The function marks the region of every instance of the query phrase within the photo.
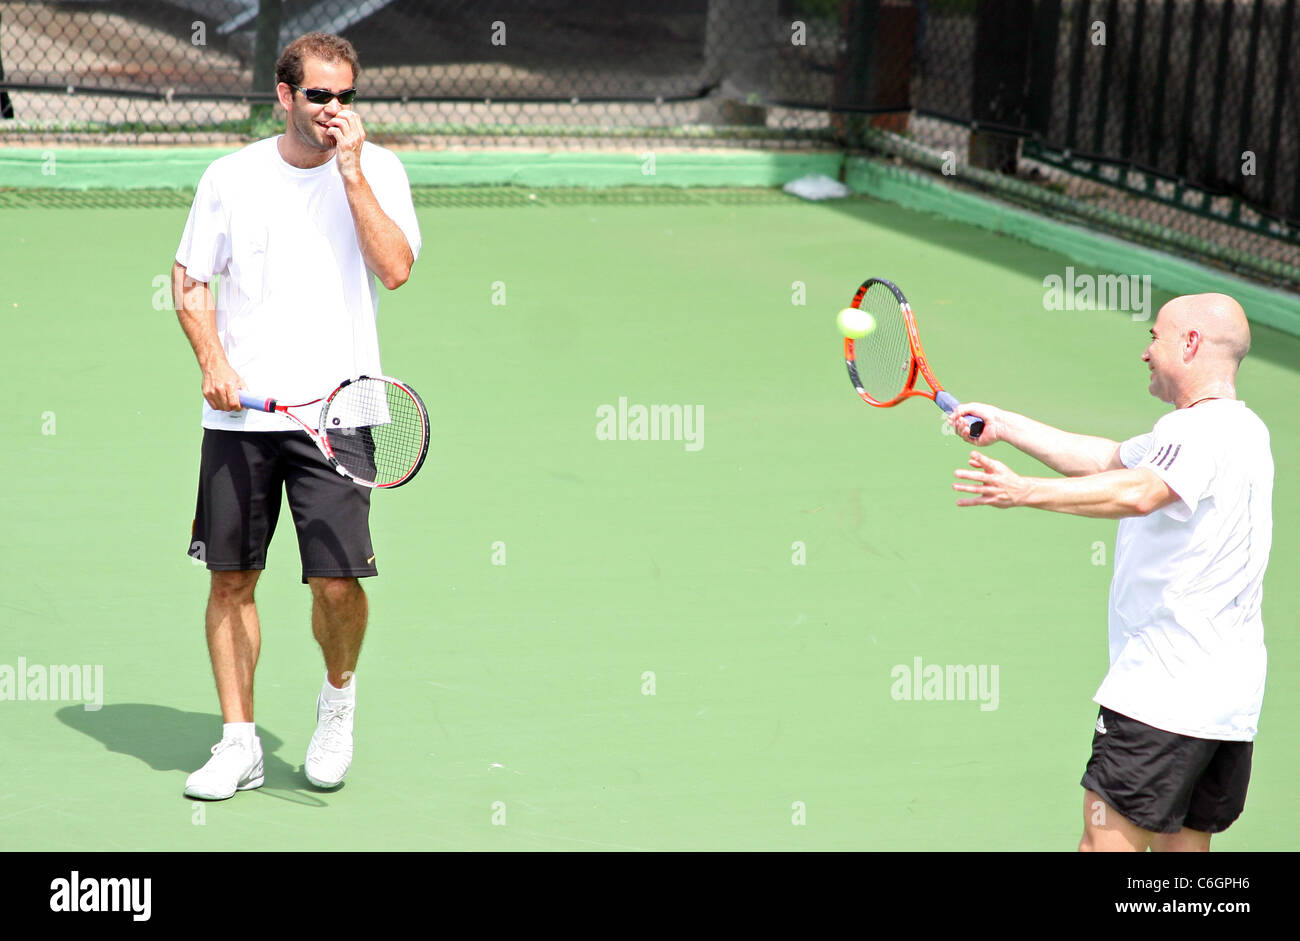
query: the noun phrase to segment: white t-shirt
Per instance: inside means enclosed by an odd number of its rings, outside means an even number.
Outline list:
[[[232,368],[240,375],[249,393],[288,404],[307,402],[329,393],[341,381],[361,374],[382,375],[377,330],[378,287],[361,254],[342,179],[334,158],[317,168],[299,169],[283,161],[274,136],[212,162],[200,180],[176,257],[192,279],[207,282],[218,280],[216,321],[219,338]],[[361,152],[361,169],[381,208],[405,234],[413,256],[419,257],[421,239],[405,170],[393,152],[366,141]],[[283,416],[248,410],[221,413],[203,402],[204,428],[255,431],[295,430],[298,426]]]
[[[1166,731],[1207,739],[1250,741],[1255,738],[1265,685],[1266,655],[1261,614],[1262,584],[1271,546],[1273,467],[1268,429],[1242,401],[1210,400],[1163,416],[1151,432],[1122,443],[1120,455],[1125,466],[1151,469],[1179,496],[1179,500],[1146,516],[1126,518],[1119,523],[1109,607],[1110,670],[1093,699],[1107,708]]]

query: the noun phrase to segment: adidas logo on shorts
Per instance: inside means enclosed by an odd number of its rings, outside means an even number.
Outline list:
[[[1096,732],[1103,735],[1108,733],[1104,724],[1103,717],[1099,714],[1095,727]]]

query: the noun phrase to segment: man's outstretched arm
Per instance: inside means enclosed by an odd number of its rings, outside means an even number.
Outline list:
[[[1119,456],[1119,442],[1101,437],[1070,433],[1019,414],[982,403],[964,403],[949,416],[949,423],[966,442],[984,447],[1002,440],[1033,457],[1057,472],[1069,476],[1080,476],[1124,468]],[[978,440],[970,438],[965,423],[956,417],[968,413],[984,418],[985,426]]]
[[[1146,515],[1178,501],[1180,497],[1157,474],[1146,468],[1111,470],[1082,476],[1050,479],[1022,477],[1002,463],[972,451],[969,463],[973,470],[957,469],[954,474],[964,482],[953,483],[954,490],[975,495],[957,501],[959,506],[990,505],[1001,508],[1024,506],[1083,516],[1114,519]]]

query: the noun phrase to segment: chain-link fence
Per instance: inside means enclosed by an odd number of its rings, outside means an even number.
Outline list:
[[[274,62],[279,49],[296,36],[314,29],[338,32],[353,41],[362,62],[361,103],[376,139],[429,145],[522,143],[650,137],[693,143],[726,140],[787,147],[829,139],[827,106],[841,61],[838,3],[833,0],[501,0],[490,5],[470,0],[326,0],[322,2],[143,0],[136,2],[0,3],[0,58],[11,104],[10,134],[92,133],[149,143],[255,135],[274,98]]]
[[[992,190],[1065,216],[1062,195],[1078,206],[1077,218],[1116,231],[1158,241],[1167,229],[1182,251],[1281,283],[1300,284],[1300,125],[1295,74],[1300,68],[1298,0],[584,0],[355,0],[70,0],[40,3],[0,2],[0,140],[158,143],[248,140],[274,132],[283,120],[274,109],[274,61],[289,39],[315,28],[339,33],[351,39],[361,55],[360,102],[372,140],[409,146],[589,148],[630,144],[869,149]]]

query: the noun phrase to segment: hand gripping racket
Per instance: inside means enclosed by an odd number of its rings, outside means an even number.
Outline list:
[[[274,399],[260,398],[240,391],[240,402],[243,407],[264,412],[284,414],[308,432],[325,457],[339,473],[361,485],[374,488],[394,488],[410,481],[421,468],[428,450],[429,424],[426,408],[418,395],[407,385],[391,378],[362,376],[343,382],[326,397],[295,405],[281,405]],[[294,411],[312,408],[319,404],[319,422],[314,428]]]
[[[844,338],[844,356],[850,379],[857,393],[867,404],[878,407],[891,407],[913,396],[928,397],[949,415],[959,405],[958,401],[938,383],[926,360],[911,307],[899,288],[887,279],[870,278],[858,290],[851,306],[869,312],[876,322],[876,329],[863,339]],[[972,438],[979,438],[985,422],[974,414],[964,414]],[[919,373],[928,384],[931,390],[914,388]]]

